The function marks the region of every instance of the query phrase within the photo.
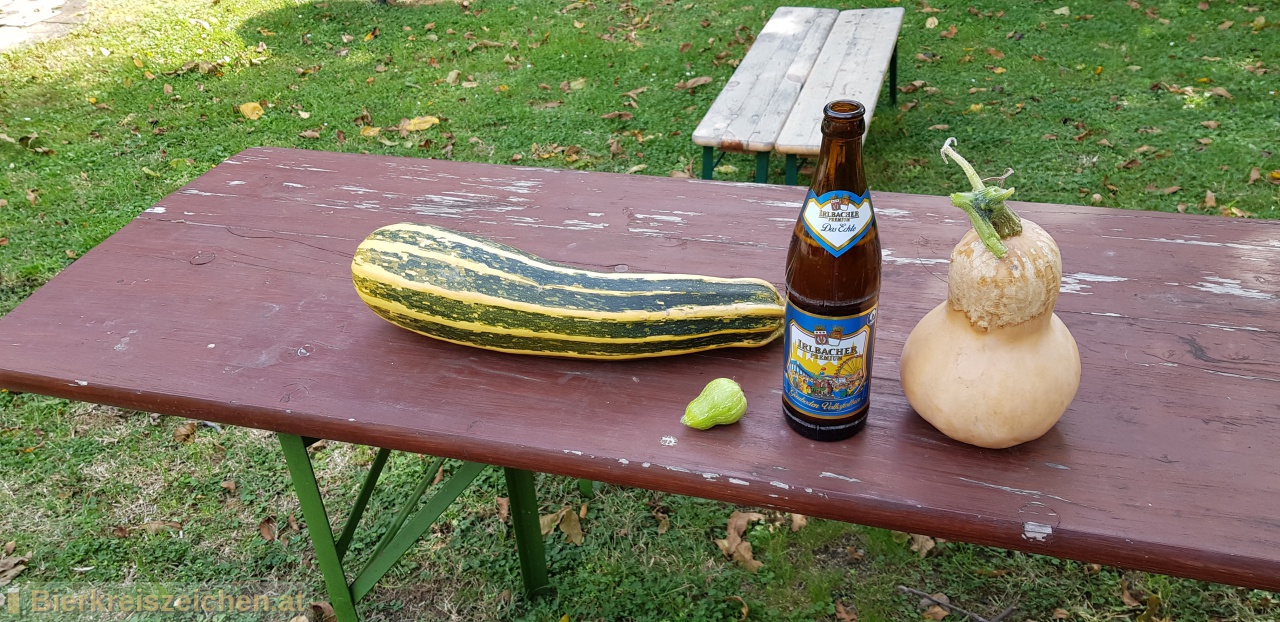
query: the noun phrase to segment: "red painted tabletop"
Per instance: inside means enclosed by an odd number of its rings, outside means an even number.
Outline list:
[[[1145,570],[1273,590],[1280,582],[1280,223],[1025,203],[1013,207],[1053,233],[1063,251],[1064,281],[1057,311],[1079,343],[1083,370],[1080,392],[1060,423],[1043,438],[1008,450],[984,450],[949,441],[916,415],[901,395],[897,359],[908,332],[926,312],[945,298],[948,252],[969,225],[943,197],[873,193],[885,258],[869,425],[848,442],[814,443],[792,433],[782,421],[782,344],[635,361],[585,361],[502,354],[440,342],[397,328],[371,313],[353,292],[349,264],[357,243],[379,226],[406,221],[433,223],[487,236],[556,261],[597,269],[761,277],[782,286],[785,251],[805,188],[647,177],[259,147],[238,154],[168,197],[84,256],[0,320],[0,386],[79,400],[612,482]],[[684,407],[711,378],[734,377],[746,390],[750,406],[741,423],[699,432],[678,423]]]

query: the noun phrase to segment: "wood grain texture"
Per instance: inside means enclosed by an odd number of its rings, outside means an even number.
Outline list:
[[[904,9],[900,7],[879,9],[846,10],[840,13],[802,90],[776,141],[776,148],[779,153],[815,156],[820,152],[823,111],[826,103],[839,99],[851,99],[861,102],[866,107],[865,120],[869,129],[903,19]]]
[[[757,36],[750,49],[693,133],[693,140],[696,145],[716,147],[728,151],[772,152],[776,140],[796,102],[838,14],[838,10],[801,7],[779,7]]]
[[[1280,589],[1280,318],[1280,223],[1019,203],[1020,212],[1053,233],[1062,248],[1066,278],[1057,310],[1080,344],[1083,372],[1080,393],[1057,427],[1042,439],[1004,451],[983,450],[950,442],[911,411],[901,394],[896,360],[914,323],[945,297],[946,257],[968,225],[943,197],[875,193],[885,258],[871,413],[867,431],[843,443],[815,444],[787,430],[780,411],[782,345],[628,362],[593,362],[507,355],[438,342],[392,326],[368,311],[353,291],[348,265],[359,240],[378,227],[400,221],[428,222],[488,236],[550,259],[602,270],[669,271],[760,277],[782,286],[784,254],[805,189],[262,148],[240,153],[159,203],[77,261],[0,321],[0,386],[131,408],[606,481],[1121,566],[1272,590]],[[740,424],[699,432],[678,423],[684,407],[711,378],[734,377],[747,391],[750,407]]]

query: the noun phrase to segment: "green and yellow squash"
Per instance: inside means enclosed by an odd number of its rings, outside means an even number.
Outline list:
[[[378,229],[359,245],[352,264],[354,285],[361,298],[377,314],[398,326],[441,340],[504,352],[577,358],[622,359],[674,355],[725,347],[766,345],[782,333],[784,307],[778,291],[766,280],[674,274],[608,273],[586,270],[550,261],[482,237],[429,225],[402,223]]]

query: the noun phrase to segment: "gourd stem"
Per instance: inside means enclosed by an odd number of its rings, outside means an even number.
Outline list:
[[[1020,218],[1004,204],[1005,200],[1013,194],[1014,188],[1007,189],[996,186],[990,187],[986,186],[971,164],[951,147],[955,142],[954,136],[946,141],[940,151],[944,160],[950,159],[959,164],[974,189],[968,192],[952,193],[951,198],[952,204],[964,210],[969,217],[975,231],[980,237],[987,248],[998,258],[1002,258],[1008,251],[1000,240],[1021,234],[1022,230]],[[1001,179],[1011,174],[1013,170],[1009,170]]]

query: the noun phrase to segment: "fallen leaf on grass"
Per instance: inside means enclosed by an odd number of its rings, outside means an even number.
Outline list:
[[[936,124],[938,125],[933,125],[927,128],[929,130],[945,130],[949,129],[949,125],[945,124]]]
[[[316,139],[320,138],[320,133],[316,130],[309,130],[299,133],[299,137],[311,139]]]
[[[447,75],[445,81],[450,85],[456,85],[459,83],[460,75],[460,71],[455,69],[450,71]]]
[[[1057,140],[1057,136],[1054,134],[1045,134],[1041,136],[1042,140]]]
[[[634,100],[636,100],[638,95],[643,93],[647,91],[649,87],[645,86],[634,89],[623,94],[624,97],[629,97]]]
[[[746,620],[749,614],[749,608],[745,601],[739,596],[731,596],[725,599],[728,600],[737,600],[741,605],[741,615],[740,620]]]
[[[586,87],[588,82],[587,78],[583,77],[578,78],[568,82],[568,86],[569,90],[580,90]]]
[[[410,119],[406,122],[402,122],[401,128],[408,131],[420,131],[428,129],[440,123],[440,119],[435,116],[421,116]]]
[[[920,558],[924,558],[936,545],[935,540],[928,536],[917,534],[910,534],[910,546],[911,550],[917,552]]]
[[[629,174],[633,174],[647,169],[647,165],[643,164],[639,164],[631,167],[624,173]]]
[[[750,571],[754,572],[764,565],[760,562],[754,560],[750,543],[741,539],[749,522],[766,519],[763,514],[752,512],[747,513],[734,511],[729,518],[726,529],[727,537],[722,540],[715,540],[715,542],[725,556],[733,559]]]
[[[263,519],[258,526],[258,530],[261,536],[266,540],[270,542],[276,540],[278,534],[278,530],[274,518],[269,516]]]
[[[947,30],[939,33],[940,38],[949,39],[953,39],[958,31],[956,25],[952,24]]]
[[[925,27],[928,29],[932,29],[938,27],[939,21],[936,16],[931,16],[926,19]]]
[[[996,74],[1003,74],[1007,72],[1007,69],[1003,67],[999,66],[998,66],[994,68],[993,67],[992,72]]]
[[[1117,165],[1117,168],[1127,169],[1131,169],[1136,168],[1142,164],[1138,159],[1131,159],[1127,161]]]
[[[1262,178],[1258,167],[1253,167],[1250,172],[1248,178],[1247,184],[1250,185]],[[1,204],[0,207],[4,207]]]
[[[31,559],[31,552],[23,556],[0,558],[0,586],[8,585],[19,574],[27,568],[26,562]]]
[[[678,82],[674,87],[678,89],[686,89],[691,92],[696,88],[703,85],[711,83],[714,80],[709,76],[701,76],[685,81]]]
[[[262,106],[257,102],[249,102],[238,105],[239,112],[246,118],[250,120],[256,120],[261,118],[264,113]]]
[[[1220,126],[1220,122],[1209,120],[1211,121],[1202,121],[1200,124],[1204,127],[1211,129],[1216,129]]]
[[[998,60],[1005,58],[1005,54],[997,49],[989,47],[985,50],[987,54]]]
[[[1182,189],[1180,186],[1171,186],[1165,188],[1161,190],[1162,194],[1166,195],[1175,193]]]
[[[1199,144],[1207,146],[1208,145],[1212,143],[1212,139],[1208,138],[1200,138],[1196,140]]]
[[[691,43],[686,42],[680,44],[678,49],[680,53],[685,53],[689,51],[692,47]]]
[[[310,602],[313,616],[317,622],[337,622],[337,616],[333,607],[327,602]]]
[[[1218,30],[1225,30],[1229,29],[1234,25],[1234,21],[1227,20],[1229,21],[1225,21],[1218,26]]]
[[[25,193],[27,201],[33,206],[37,205],[39,201],[38,193],[41,192],[37,189],[26,189]]]
[[[509,497],[496,497],[496,503],[498,511],[497,517],[500,522],[506,522],[509,515]]]
[[[165,531],[176,531],[181,530],[182,526],[180,523],[173,521],[151,521],[138,526],[150,535],[156,535]]]
[[[1204,198],[1202,202],[1203,207],[1208,208],[1217,208],[1216,196],[1211,190],[1207,190]]]
[[[931,605],[922,615],[923,619],[934,620],[941,620],[949,615],[949,611],[938,605]]]
[[[233,480],[224,480],[219,486],[224,489],[233,494],[236,492],[237,487],[237,483]]]
[[[858,616],[856,612],[847,610],[842,602],[838,600],[835,605],[835,617],[838,622],[857,622]]]
[[[601,119],[620,119],[624,121],[631,120],[634,116],[632,113],[624,111],[616,111],[601,115]]]
[[[911,93],[916,91],[923,87],[927,86],[928,82],[921,80],[916,80],[897,88],[900,92],[907,93]]]
[[[666,533],[670,528],[670,520],[667,514],[654,509],[653,516],[658,523],[658,534],[660,535]],[[673,174],[678,171],[672,171]]]
[[[1208,90],[1209,93],[1228,99],[1233,99],[1233,97],[1225,88],[1221,87],[1215,87]]]
[[[790,515],[790,526],[792,532],[796,532],[807,526],[807,517],[801,514],[791,513]]]
[[[1070,613],[1066,610],[1061,608],[1056,608],[1053,612],[1051,616],[1052,619],[1066,619],[1070,617]]]
[[[538,110],[553,108],[557,107],[563,104],[563,102],[558,100],[551,100],[553,101],[539,102],[530,101],[530,105],[533,109]]]
[[[368,42],[379,36],[380,32],[376,26],[375,28],[364,36],[363,41]]]
[[[583,544],[584,538],[578,514],[572,508],[566,507],[553,514],[540,516],[540,524],[542,535],[549,535],[557,526],[565,535],[566,541],[579,546]]]
[[[364,137],[374,137],[378,136],[382,128],[377,126],[370,126],[366,125],[361,127],[360,135]]]
[[[188,421],[180,425],[174,430],[172,437],[173,442],[178,443],[183,443],[191,441],[193,439],[199,423],[195,421]]]

